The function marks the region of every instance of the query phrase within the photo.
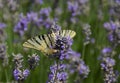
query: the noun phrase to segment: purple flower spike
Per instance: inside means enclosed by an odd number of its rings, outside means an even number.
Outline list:
[[[38,14],[34,12],[29,12],[31,13],[27,13],[27,17],[28,21],[30,21],[37,22],[38,20]]]
[[[36,3],[43,4],[43,0],[35,0]]]
[[[66,80],[68,75],[67,74],[66,72],[60,72],[62,73],[57,73],[57,78],[61,81],[65,81]]]
[[[6,24],[2,23],[0,23],[0,29],[2,29],[6,27]]]
[[[20,18],[19,22],[15,25],[14,30],[14,32],[18,32],[17,33],[21,35],[19,36],[23,36],[25,31],[27,31],[27,26],[29,22],[28,19],[26,19],[23,15],[22,13],[20,16]]]
[[[48,17],[51,11],[51,8],[49,7],[47,8],[42,8],[40,11],[40,15],[43,15]]]
[[[68,76],[66,72],[65,73],[66,65],[64,64],[57,64],[55,63],[54,65],[50,67],[50,70],[49,79],[47,83],[54,83],[65,82]]]
[[[13,72],[13,73],[15,80],[19,80],[20,77],[18,76],[22,73],[18,70],[16,68]]]
[[[26,68],[23,72],[23,75],[26,79],[30,73],[31,72],[27,69]]]
[[[115,64],[115,60],[111,58],[107,57],[105,60],[106,64],[108,64],[110,66],[114,66]]]
[[[114,68],[115,64],[115,60],[113,58],[113,54],[114,56],[113,51],[111,48],[107,47],[102,50],[102,55],[99,57],[101,57],[100,62],[101,60],[101,65],[100,63],[101,67],[102,71],[103,69],[104,81],[106,83],[115,83],[116,82],[118,78],[118,74],[116,72],[115,74]]]
[[[16,81],[17,80],[25,80],[28,76],[30,73],[31,72],[27,69],[22,72],[21,70],[16,69],[13,71],[13,75]]]
[[[103,54],[110,53],[112,52],[112,49],[110,48],[104,48],[102,51]]]

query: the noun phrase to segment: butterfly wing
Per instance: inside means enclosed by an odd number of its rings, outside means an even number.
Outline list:
[[[76,34],[74,31],[70,30],[60,30],[62,31],[58,31],[57,33],[52,32],[51,34],[46,34],[37,36],[28,40],[24,43],[23,44],[24,47],[31,48],[38,50],[48,55],[52,54],[53,53],[58,51],[56,50],[51,48],[55,46],[56,38],[57,38],[57,34],[61,36],[62,37],[68,37],[73,38]]]
[[[46,54],[49,54],[53,52],[51,51],[55,51],[50,48],[54,45],[55,41],[55,37],[54,39],[55,35],[56,34],[51,33],[53,34],[49,34],[45,35],[47,34],[37,36],[28,40],[24,43],[23,44],[24,47],[31,48],[38,50]]]
[[[61,30],[57,32],[61,37],[68,37],[73,38],[76,34],[76,32],[72,30]]]

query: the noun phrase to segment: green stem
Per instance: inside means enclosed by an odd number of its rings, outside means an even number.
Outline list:
[[[19,80],[18,83],[24,83],[24,81]]]
[[[1,64],[0,63],[0,73],[2,68]],[[2,74],[0,74],[0,81],[2,78]]]
[[[85,53],[86,45],[83,46],[82,55],[82,59],[84,60]]]
[[[8,76],[6,69],[5,70],[6,81],[7,83],[9,79]]]

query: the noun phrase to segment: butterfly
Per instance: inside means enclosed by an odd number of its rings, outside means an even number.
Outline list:
[[[31,48],[38,50],[47,55],[50,55],[57,52],[58,50],[51,48],[55,46],[56,39],[58,35],[61,37],[68,37],[73,38],[76,34],[76,32],[72,30],[61,30],[59,31],[50,33],[52,34],[47,34],[39,35],[30,39],[29,39],[25,42],[23,44],[24,47]]]

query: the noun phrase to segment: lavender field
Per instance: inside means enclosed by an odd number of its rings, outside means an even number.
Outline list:
[[[120,83],[120,44],[120,0],[0,0],[0,83]]]

